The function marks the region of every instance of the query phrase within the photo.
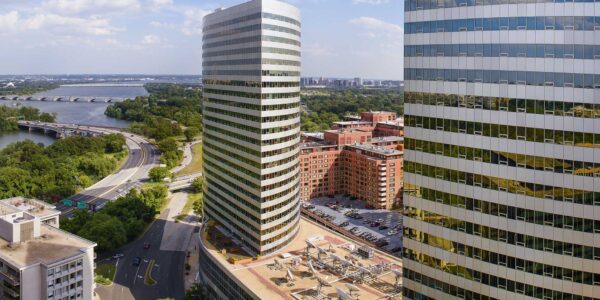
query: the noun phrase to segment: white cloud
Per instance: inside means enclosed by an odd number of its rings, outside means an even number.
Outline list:
[[[173,6],[174,2],[173,0],[147,0],[148,6],[151,10],[156,11],[161,10],[161,9]]]
[[[161,38],[155,35],[147,35],[143,37],[142,44],[149,45],[153,45],[160,44],[161,42]]]
[[[4,15],[0,15],[0,32],[7,33],[12,33],[26,31],[41,31],[53,33],[59,35],[68,35],[70,36],[79,34],[88,35],[111,35],[124,29],[112,26],[109,19],[97,16],[93,16],[88,18],[74,17],[63,16],[51,13],[40,13],[27,17],[22,18],[18,12],[13,11]]]
[[[91,13],[96,14],[112,12],[119,12],[135,10],[139,9],[141,6],[139,0],[45,0],[41,6],[41,11],[52,12],[59,14],[80,14]]]
[[[370,17],[361,17],[354,19],[350,20],[350,23],[362,26],[370,30],[383,31],[383,32],[403,34],[403,27],[399,25],[392,23],[386,22],[382,20],[376,18]]]
[[[202,33],[203,19],[210,11],[206,10],[198,9],[188,9],[184,11],[185,20],[182,28],[182,32],[186,35],[198,35]]]
[[[376,5],[385,4],[389,3],[389,0],[353,0],[353,3],[356,4],[365,4]]]
[[[16,11],[12,11],[8,13],[3,15],[0,15],[0,33],[7,33],[15,31],[17,28],[18,23],[19,19],[19,13]]]

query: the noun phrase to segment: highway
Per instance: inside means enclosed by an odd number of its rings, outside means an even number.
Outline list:
[[[81,201],[101,207],[107,202],[125,194],[130,188],[141,185],[141,183],[147,180],[149,170],[160,163],[160,155],[157,149],[151,144],[146,141],[143,137],[113,129],[90,126],[81,126],[70,124],[47,124],[50,126],[59,126],[64,128],[81,129],[108,134],[111,133],[122,133],[126,138],[126,143],[129,150],[129,155],[126,161],[120,169],[88,188],[75,195],[68,198],[79,203]],[[64,206],[62,203],[57,205],[57,209],[61,210],[61,217],[70,217],[76,208]]]

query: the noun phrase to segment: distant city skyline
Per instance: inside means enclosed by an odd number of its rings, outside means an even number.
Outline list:
[[[0,3],[0,36],[3,41],[3,74],[179,74],[190,75],[201,74],[202,43],[201,34],[202,17],[217,8],[230,6],[243,2],[235,0],[213,0],[209,1],[175,0],[5,0]],[[403,80],[403,3],[399,0],[376,1],[366,0],[286,0],[301,9],[303,22],[303,62],[302,77],[365,78],[374,78],[382,80]]]

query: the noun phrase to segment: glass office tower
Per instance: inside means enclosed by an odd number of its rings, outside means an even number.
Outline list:
[[[600,299],[600,17],[600,3],[591,1],[455,0],[451,1],[408,0],[405,9],[405,115],[406,128],[404,222],[404,296],[410,299]]]
[[[256,0],[212,13],[204,17],[203,42],[203,78],[204,88],[203,121],[204,164],[205,180],[204,189],[205,215],[228,229],[247,251],[253,254],[267,254],[281,248],[294,237],[298,230],[299,214],[299,179],[298,167],[300,119],[300,11],[291,5],[273,0]]]

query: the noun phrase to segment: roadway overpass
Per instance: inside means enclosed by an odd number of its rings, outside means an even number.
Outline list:
[[[172,182],[168,184],[168,189],[171,191],[176,191],[190,188],[194,179],[203,176],[202,172],[198,172],[192,174],[175,178]]]
[[[116,97],[103,97],[65,96],[23,96],[7,95],[5,96],[0,96],[0,100],[11,101],[32,101],[55,102],[79,102],[102,103],[106,103],[121,102],[130,98]]]

